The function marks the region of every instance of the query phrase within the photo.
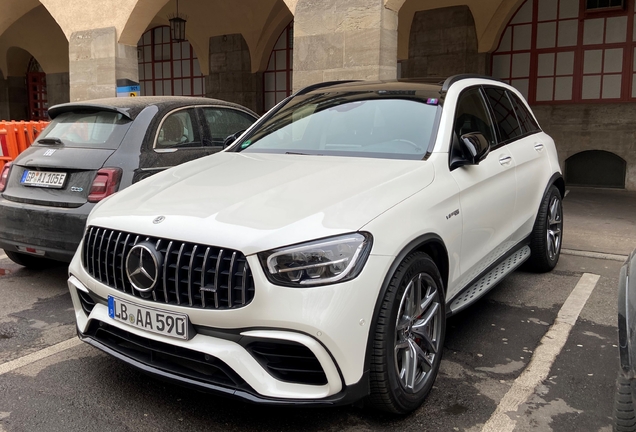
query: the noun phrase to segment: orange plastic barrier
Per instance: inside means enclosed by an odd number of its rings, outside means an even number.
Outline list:
[[[30,146],[41,132],[50,123],[43,121],[34,121],[28,122],[22,121],[18,122],[14,121],[0,121],[0,171],[5,164],[12,161],[22,152]]]

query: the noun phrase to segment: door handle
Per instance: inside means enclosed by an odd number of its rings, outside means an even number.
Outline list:
[[[542,143],[536,143],[534,146],[535,150],[538,151],[542,151],[544,147],[544,144]]]
[[[512,157],[510,156],[503,156],[501,157],[500,157],[499,161],[501,165],[508,165],[511,163],[512,159]]]

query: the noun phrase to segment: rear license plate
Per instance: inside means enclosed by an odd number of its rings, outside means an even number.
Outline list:
[[[38,171],[25,170],[21,179],[20,183],[24,185],[31,186],[49,188],[63,188],[67,173],[62,173]]]
[[[108,296],[108,313],[110,318],[144,330],[180,339],[188,340],[188,316],[183,314],[177,314],[170,312],[138,305],[112,296]]]

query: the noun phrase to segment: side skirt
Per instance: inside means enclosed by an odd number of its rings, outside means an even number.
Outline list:
[[[507,254],[496,264],[468,285],[457,294],[451,302],[448,311],[447,316],[453,315],[473,304],[504,279],[504,277],[513,272],[530,257],[530,248],[526,243],[519,248],[513,250],[512,254]]]

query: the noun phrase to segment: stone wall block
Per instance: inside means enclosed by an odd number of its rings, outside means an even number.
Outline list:
[[[242,60],[243,56],[242,51],[233,51],[227,53],[227,71],[234,71],[238,72],[243,70],[242,64]]]
[[[381,29],[364,29],[348,31],[344,33],[344,67],[368,66],[379,65],[380,50],[382,33],[381,35]]]
[[[218,52],[216,53],[210,53],[209,59],[210,65],[210,73],[224,72],[227,71],[227,53],[223,52]]]
[[[62,103],[66,103],[70,101],[70,78],[68,73],[46,74],[47,95],[47,99],[49,107]]]
[[[220,78],[218,73],[212,73],[214,74],[207,75],[205,78],[205,84],[206,94],[215,94],[219,92],[221,88],[220,83]]]
[[[343,32],[332,34],[325,34],[313,36],[295,37],[294,44],[294,62],[295,70],[320,70],[338,68],[344,67],[344,43],[345,37]]]

